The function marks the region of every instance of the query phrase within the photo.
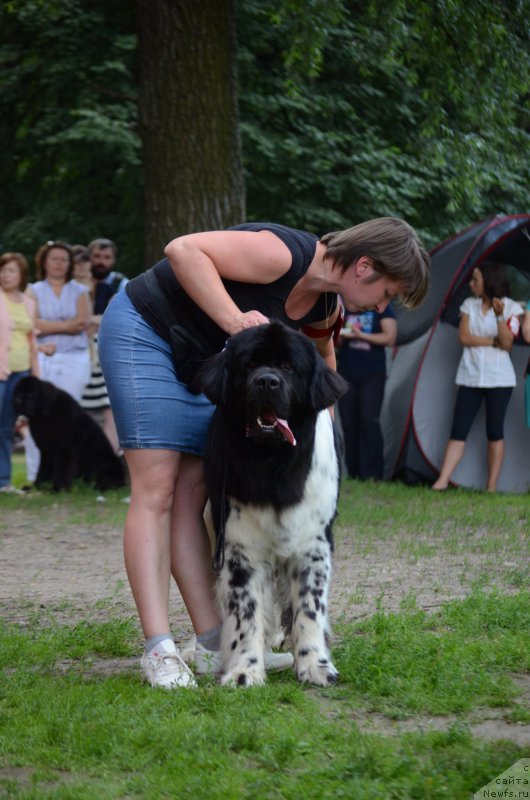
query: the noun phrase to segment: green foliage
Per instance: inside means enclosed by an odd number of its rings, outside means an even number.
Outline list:
[[[132,4],[120,2],[109,4],[98,0],[88,3],[83,0],[20,0],[0,5],[0,138],[3,154],[0,170],[1,182],[6,189],[0,201],[1,236],[0,250],[17,249],[31,256],[45,240],[56,239],[85,243],[98,236],[108,236],[116,240],[120,249],[120,268],[135,272],[141,263],[141,234],[139,227],[141,184],[140,140],[136,128],[136,87],[133,73],[136,42]]]
[[[525,210],[529,173],[527,108],[523,105],[529,89],[528,4],[481,1],[424,3],[419,0],[374,0],[364,4],[351,0],[333,4],[324,37],[319,28],[316,39],[322,57],[315,56],[301,25],[298,32],[288,14],[275,14],[275,5],[245,0],[239,22],[241,99],[249,217],[269,217],[317,231],[346,226],[371,216],[393,214],[405,217],[422,231],[431,245],[483,215]],[[298,3],[282,3],[295,15]],[[296,67],[300,61],[307,64],[306,74]]]
[[[529,0],[367,0],[236,0],[241,128],[249,219],[271,219],[318,232],[349,226],[365,218],[389,214],[405,217],[421,231],[430,246],[482,216],[527,211],[530,176],[528,98],[530,87]],[[43,240],[62,238],[79,243],[104,234],[116,240],[121,250],[120,268],[132,275],[142,268],[142,163],[138,125],[134,4],[123,0],[13,0],[0,5],[0,179],[5,190],[0,201],[0,250],[19,249],[31,257]]]

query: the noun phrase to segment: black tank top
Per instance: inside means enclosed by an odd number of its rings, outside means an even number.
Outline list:
[[[225,289],[241,311],[257,310],[269,318],[279,320],[291,328],[298,330],[304,325],[325,319],[335,310],[337,303],[337,294],[322,294],[310,311],[299,320],[291,320],[285,313],[285,303],[293,287],[306,272],[314,257],[318,240],[317,235],[276,224],[255,222],[233,226],[228,230],[271,231],[287,245],[292,257],[291,266],[285,274],[270,284],[253,284],[222,279]],[[188,296],[177,280],[166,257],[151,268],[175,316],[175,322],[181,324],[192,334],[199,332],[202,340],[210,344],[211,352],[220,352],[228,335],[210,319]],[[156,301],[150,292],[143,274],[129,281],[125,289],[137,310],[161,337],[169,341],[168,327],[157,310]]]

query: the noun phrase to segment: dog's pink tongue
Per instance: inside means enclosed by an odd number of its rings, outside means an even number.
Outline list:
[[[297,445],[294,435],[289,426],[287,420],[276,418],[276,427],[281,433],[285,440],[293,446]]]

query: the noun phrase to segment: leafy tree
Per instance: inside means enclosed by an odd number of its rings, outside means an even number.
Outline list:
[[[226,225],[244,218],[245,194],[240,170],[234,59],[237,52],[243,164],[248,218],[270,218],[318,232],[343,227],[375,215],[398,214],[417,226],[431,245],[479,217],[494,213],[526,210],[530,175],[528,105],[530,73],[529,0],[265,0],[236,0],[237,50],[234,43],[232,1],[138,0],[137,12],[128,0],[8,0],[0,6],[0,174],[4,191],[0,200],[0,247],[32,253],[45,240],[58,237],[85,242],[97,235],[111,235],[121,248],[120,266],[132,274],[143,268],[143,218],[149,259],[159,256],[162,243],[181,231]],[[147,203],[142,214],[142,179]]]
[[[523,110],[529,92],[528,3],[442,0],[426,4],[421,0],[373,0],[365,4],[348,0],[333,3],[334,22],[318,34],[323,57],[316,57],[309,46],[310,70],[304,38],[297,38],[299,1],[284,0],[280,15],[276,3],[246,1],[238,22],[240,49],[241,107],[249,216],[268,216],[319,231],[353,223],[367,217],[388,214],[402,215],[422,230],[431,244],[482,215],[523,210],[527,202],[528,164],[528,121]],[[312,0],[311,7],[321,8],[320,0]],[[306,71],[295,68],[299,64],[306,64]]]
[[[0,199],[0,246],[3,250],[16,248],[31,256],[45,240],[62,238],[68,241],[85,243],[97,236],[109,236],[117,241],[121,252],[120,265],[132,271],[142,266],[140,219],[141,207],[141,178],[140,145],[136,122],[137,92],[133,75],[136,41],[130,3],[99,0],[14,0],[0,5],[0,139],[3,157],[0,163],[0,179],[4,190]]]

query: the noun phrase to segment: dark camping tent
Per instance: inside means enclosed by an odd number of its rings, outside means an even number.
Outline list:
[[[398,310],[398,341],[386,386],[381,422],[385,447],[385,478],[399,478],[408,483],[433,482],[437,477],[450,431],[456,390],[454,380],[462,349],[458,339],[459,308],[464,298],[470,294],[468,284],[473,268],[485,260],[495,260],[507,266],[511,287],[511,297],[525,304],[530,297],[530,214],[491,217],[479,222],[432,250],[432,285],[425,304],[416,311]],[[530,430],[525,426],[523,373],[530,353],[530,348],[518,340],[511,353],[518,383],[511,399],[505,423],[506,454],[498,486],[501,491],[524,492],[530,488]],[[452,483],[469,488],[484,488],[486,484],[486,439],[484,429],[484,411],[483,407],[474,422],[468,439],[463,460],[453,474]]]

